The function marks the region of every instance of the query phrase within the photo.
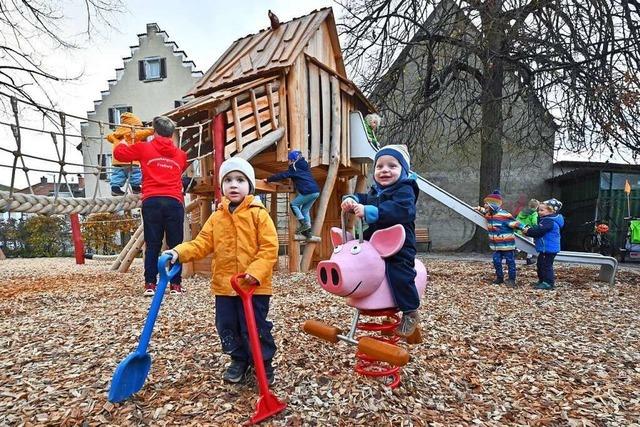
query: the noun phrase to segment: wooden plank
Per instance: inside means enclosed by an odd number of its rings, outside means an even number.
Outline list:
[[[237,109],[239,117],[241,120],[252,115],[254,108],[250,99],[248,99],[244,102],[238,101]],[[268,101],[267,97],[263,95],[264,96],[256,97],[256,104],[258,111],[268,108]],[[227,123],[233,123],[233,119],[234,115],[233,110],[227,111]]]
[[[261,126],[260,131],[264,135],[263,129],[272,130],[270,119],[270,110],[263,110],[257,114],[258,122]],[[252,115],[240,121],[242,129],[247,130],[256,127],[256,118]],[[229,143],[235,140],[236,133],[235,132],[235,125],[227,129],[227,135],[226,142]],[[274,108],[276,115],[279,110],[279,105]],[[253,133],[249,133],[245,132],[244,134],[245,138],[248,134],[255,134],[255,128]],[[245,140],[244,145],[250,142],[250,140]]]
[[[242,149],[243,143],[242,129],[240,120],[238,112],[237,98],[235,96],[232,100],[233,119],[235,135],[237,135],[236,140],[236,149],[239,153]]]
[[[240,58],[240,62],[242,73],[247,73],[253,70],[253,65],[249,56],[245,55]]]
[[[256,125],[256,131],[258,138],[262,138],[262,133],[259,126],[260,122],[259,113],[257,104],[256,100],[256,96],[254,90],[250,90],[250,101],[252,108],[254,121]],[[266,98],[270,98],[268,92]]]
[[[277,146],[277,160],[283,162],[287,162],[287,157],[289,145],[288,131],[289,131],[287,124],[287,99],[286,80],[283,75],[279,83],[278,94],[278,99],[280,107],[280,111],[278,115],[278,122],[285,130],[285,134]]]
[[[344,158],[345,154],[344,146],[345,144],[345,121],[346,123],[345,116],[345,97],[341,92],[340,101],[340,126],[339,130],[340,136],[340,164],[344,165],[346,163]]]
[[[329,164],[330,156],[330,137],[331,115],[331,103],[329,75],[326,71],[320,69],[319,73],[320,75],[322,114],[322,164]]]
[[[286,30],[283,39],[284,42],[288,42],[292,40],[299,26],[300,26],[301,20],[296,20],[286,24]]]
[[[229,157],[235,153],[238,153],[237,148],[237,144],[233,143],[230,143],[225,146],[225,159],[229,158]],[[245,142],[245,144],[253,143],[255,141],[259,139],[255,130],[244,135],[243,134],[243,139]],[[269,134],[278,131],[271,131],[270,123],[262,126],[261,130],[263,134],[263,138],[269,137]]]
[[[306,65],[303,57],[300,55],[292,65],[287,76],[287,105],[289,113],[288,118],[289,140],[289,146],[290,150],[303,150],[303,143],[306,139],[306,98],[307,94]]]
[[[328,173],[320,196],[317,205],[317,210],[312,227],[312,235],[318,235],[322,231],[329,201],[334,189],[338,174],[340,158],[340,122],[339,118],[340,112],[340,96],[339,83],[336,77],[332,77],[331,79],[332,117],[331,156]],[[305,272],[309,270],[317,243],[310,242],[305,247],[300,266],[301,271]]]
[[[268,102],[270,114],[270,118],[272,129],[276,130],[275,129],[279,126],[277,126],[276,115],[274,104],[275,104],[273,98],[273,85],[270,83],[268,83],[265,88],[266,96]]]
[[[346,166],[351,167],[351,150],[350,127],[350,123],[349,116],[350,118],[350,113],[353,109],[353,98],[349,96],[348,100],[349,102],[347,104],[345,125],[346,129],[346,145],[345,147],[346,151],[346,155],[345,157],[346,161]]]
[[[299,81],[301,98],[300,99],[301,119],[300,125],[301,131],[300,150],[303,157],[308,158],[309,131],[308,126],[308,117],[309,113],[308,108],[308,79],[306,61],[303,56],[300,56],[300,72]]]
[[[320,154],[321,134],[320,98],[319,91],[319,68],[312,63],[308,63],[308,68],[310,111],[309,112],[311,124],[310,135],[310,154],[309,158],[310,166],[314,167],[320,164],[321,158]]]

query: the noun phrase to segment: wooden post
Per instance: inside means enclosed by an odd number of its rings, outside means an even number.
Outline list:
[[[355,186],[353,193],[364,193],[366,190],[367,180],[365,175],[357,175]],[[349,215],[348,219],[347,228],[352,230],[355,224],[356,219],[355,215]]]
[[[70,218],[72,233],[72,237],[74,245],[74,252],[75,256],[76,264],[80,265],[85,263],[84,252],[84,246],[82,238],[81,230],[80,226],[79,217],[77,213],[73,213],[75,214],[70,214]]]
[[[221,189],[219,183],[219,179],[218,174],[220,170],[220,167],[224,160],[225,138],[225,113],[219,113],[214,118],[211,124],[211,133],[213,141],[214,155],[214,172],[213,177],[215,202],[216,206],[220,203],[222,195]],[[208,215],[204,219],[206,222]],[[239,138],[237,134],[235,138]]]
[[[120,265],[117,270],[119,273],[123,273],[127,272],[130,266],[141,250],[145,243],[144,240],[144,233],[141,233],[133,244]]]
[[[278,118],[278,125],[286,130],[282,139],[277,145],[277,161],[286,162],[288,153],[289,143],[288,131],[289,131],[287,115],[288,114],[287,105],[287,101],[286,80],[284,76],[280,80],[278,91],[278,103],[279,107]]]
[[[341,102],[339,82],[337,78],[332,76],[331,81],[332,122],[331,142],[330,153],[330,161],[326,179],[318,202],[316,216],[313,222],[312,230],[312,234],[317,235],[321,232],[323,226],[329,200],[333,191],[338,173],[340,161],[340,148],[341,144],[340,137],[341,119],[340,115],[341,111]],[[317,243],[313,242],[308,242],[304,250],[300,267],[301,271],[305,272],[309,270]]]
[[[117,271],[128,253],[133,245],[138,239],[141,234],[143,234],[143,224],[140,225],[133,234],[118,256],[115,261],[111,264],[110,270]]]
[[[0,249],[0,260],[5,260],[6,258],[6,256],[2,250],[1,246]]]
[[[289,142],[291,150],[300,150],[303,156],[307,157],[307,77],[306,63],[304,55],[300,55],[292,65],[287,76],[287,99],[289,115],[288,123],[289,125]]]

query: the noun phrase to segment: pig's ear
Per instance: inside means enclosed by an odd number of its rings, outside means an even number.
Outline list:
[[[381,257],[385,258],[393,255],[400,251],[405,241],[406,234],[403,225],[398,224],[391,227],[374,232],[370,239],[370,242],[378,252]]]
[[[334,247],[344,244],[343,239],[342,228],[332,227],[330,231],[331,240]],[[353,240],[354,238],[352,234],[353,233],[347,232],[347,241]]]
[[[336,227],[332,227],[330,230],[331,241],[333,246],[335,247],[339,245],[343,244],[342,239],[342,231],[341,229]]]

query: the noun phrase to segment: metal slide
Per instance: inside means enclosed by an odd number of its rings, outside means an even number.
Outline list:
[[[486,219],[468,204],[416,174],[418,185],[421,191],[482,228],[487,229]],[[570,263],[596,265],[600,266],[599,280],[613,284],[618,264],[615,258],[593,253],[562,251],[556,256],[555,261]],[[368,140],[364,127],[364,123],[361,112],[351,112],[350,121],[351,149],[352,159],[373,160],[377,150]],[[537,254],[533,242],[524,237],[516,235],[516,245],[519,250],[535,255]]]

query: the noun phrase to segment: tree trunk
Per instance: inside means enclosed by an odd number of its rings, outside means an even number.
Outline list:
[[[482,119],[479,189],[478,204],[482,206],[484,197],[500,187],[501,168],[503,152],[502,146],[503,118],[502,102],[504,79],[504,66],[499,56],[503,47],[504,32],[501,13],[502,0],[487,1],[487,7],[481,12],[482,24],[485,45],[483,62],[483,79],[480,99]],[[460,250],[469,250],[479,252],[486,252],[488,248],[487,232],[481,228],[477,227],[471,240],[462,246]]]

